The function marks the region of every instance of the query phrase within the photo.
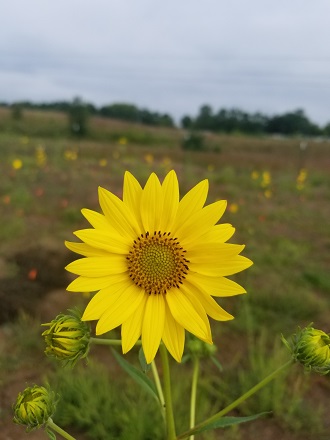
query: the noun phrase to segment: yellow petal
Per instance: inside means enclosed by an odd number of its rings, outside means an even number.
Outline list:
[[[212,318],[218,321],[225,321],[233,319],[233,316],[227,312],[221,307],[218,304],[210,295],[205,294],[202,290],[199,290],[194,286],[185,281],[186,293],[188,298],[192,300],[197,299],[201,304],[205,310],[206,313]]]
[[[217,222],[223,214],[226,208],[227,201],[222,200],[211,204],[205,207],[201,210],[194,213],[185,223],[178,227],[174,233],[179,239],[182,246],[185,246],[192,243],[200,238],[204,234],[210,230]]]
[[[189,271],[187,276],[187,280],[198,288],[203,290],[207,293],[212,296],[223,297],[232,296],[240,294],[246,293],[246,290],[240,285],[233,281],[223,277],[209,276]]]
[[[94,278],[81,276],[72,281],[67,288],[68,291],[77,292],[92,292],[100,290],[112,285],[118,282],[127,280],[127,273],[119,273],[121,274],[116,274],[102,277],[98,277]]]
[[[142,194],[142,190],[141,186],[135,177],[130,173],[126,171],[124,176],[123,197],[123,201],[129,208],[132,213],[135,217],[138,224],[140,228],[140,233],[144,232],[143,231],[142,218],[141,220],[140,207]]]
[[[103,229],[107,229],[111,227],[110,223],[104,215],[92,210],[84,208],[81,211],[83,215],[91,225],[95,228]]]
[[[155,173],[152,173],[149,178],[146,184],[142,194],[141,201],[141,215],[143,226],[145,231],[147,231],[151,234],[155,231],[159,230],[161,215],[162,215],[163,205],[162,189],[158,178]]]
[[[183,352],[184,348],[185,336],[185,331],[183,327],[174,319],[166,302],[165,303],[166,312],[164,331],[162,339],[165,345],[170,353],[177,362],[181,362]]]
[[[115,195],[103,188],[99,187],[99,199],[102,210],[110,223],[121,235],[125,236],[129,236],[134,239],[139,234],[140,230],[135,218],[133,214],[127,205]]]
[[[70,250],[81,255],[88,257],[96,257],[109,256],[109,253],[106,251],[101,249],[97,249],[89,245],[84,243],[80,243],[65,241],[65,246]]]
[[[89,257],[76,260],[71,263],[64,268],[69,271],[78,275],[90,277],[101,277],[113,274],[120,273],[127,271],[127,265],[125,257],[121,255],[114,255],[107,257]]]
[[[228,276],[239,272],[251,266],[253,263],[252,261],[245,257],[238,255],[222,261],[217,264],[212,265],[205,263],[189,263],[189,269],[193,272],[205,275],[212,276]]]
[[[246,247],[242,245],[223,243],[216,244],[212,243],[200,243],[192,247],[187,247],[187,258],[190,262],[197,263],[219,264],[223,260],[227,260],[227,259],[237,255]]]
[[[75,235],[81,240],[93,247],[102,249],[112,253],[128,254],[129,251],[132,244],[132,239],[120,235],[112,231],[96,229],[85,229],[74,232]]]
[[[166,300],[173,317],[181,326],[202,340],[210,342],[212,341],[208,319],[205,310],[198,304],[196,310],[196,301],[193,305],[181,288],[177,289],[172,288],[166,295]]]
[[[197,211],[201,210],[204,205],[206,201],[207,196],[209,187],[208,181],[209,180],[205,179],[192,188],[181,200],[179,204],[177,215],[178,225],[185,222],[192,215]]]
[[[95,294],[88,304],[82,316],[82,320],[95,320],[100,318],[113,304],[121,295],[123,291],[129,288],[132,284],[130,280],[126,278],[126,280],[119,282],[113,284],[101,290]]]
[[[232,237],[235,231],[235,229],[232,225],[225,223],[227,224],[222,224],[216,225],[211,229],[200,237],[201,238],[199,239],[205,243],[215,242],[213,243],[224,243]]]
[[[108,308],[106,310],[102,315],[99,320],[96,327],[96,334],[99,335],[111,330],[117,327],[127,320],[138,308],[142,302],[145,295],[144,291],[136,286],[135,284],[131,284],[129,287],[119,291],[115,295],[111,294]]]
[[[142,330],[142,326],[145,310],[145,304],[147,300],[148,296],[144,294],[144,297],[141,302],[141,303],[134,313],[124,322],[123,321],[121,329],[122,343],[122,348],[123,354],[127,353],[134,345],[137,341],[141,334]]]
[[[153,294],[149,295],[146,303],[145,312],[142,328],[142,341],[143,349],[147,363],[151,363],[154,358],[159,347],[162,336],[163,336],[165,320],[165,302],[164,298],[162,294]]]
[[[163,232],[170,232],[176,216],[179,204],[179,186],[177,177],[175,172],[172,169],[166,176],[164,180],[162,185],[163,197],[163,202],[164,204],[159,228]]]

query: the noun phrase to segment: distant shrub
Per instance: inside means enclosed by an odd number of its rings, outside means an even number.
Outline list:
[[[19,103],[15,103],[11,105],[11,115],[12,119],[17,121],[22,119],[23,117],[23,106]]]
[[[70,133],[76,136],[82,137],[87,135],[88,129],[88,123],[89,113],[87,105],[78,97],[73,100],[73,102],[69,108],[69,121]]]
[[[191,132],[185,136],[182,143],[182,148],[185,150],[200,151],[204,150],[205,146],[204,143],[204,139],[202,135],[198,133],[195,132]]]

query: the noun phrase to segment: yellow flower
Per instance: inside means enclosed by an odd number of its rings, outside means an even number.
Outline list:
[[[99,160],[99,164],[102,168],[103,167],[107,166],[107,159],[103,158]]]
[[[268,199],[272,197],[272,193],[271,190],[267,189],[264,191],[264,196]]]
[[[12,163],[12,165],[13,169],[17,170],[22,168],[23,164],[22,160],[20,159],[14,159]]]
[[[149,153],[145,155],[144,158],[146,162],[150,165],[152,164],[154,160],[154,156],[151,154]]]
[[[304,189],[305,183],[307,176],[307,170],[303,168],[299,171],[299,173],[296,180],[296,187],[299,191],[300,190]]]
[[[68,286],[68,290],[81,292],[98,291],[86,307],[82,320],[98,320],[95,334],[100,335],[121,325],[122,348],[124,353],[128,352],[141,336],[143,349],[148,363],[153,360],[162,341],[175,359],[180,363],[184,347],[185,329],[205,342],[212,344],[212,336],[208,317],[221,321],[233,319],[232,315],[223,310],[212,297],[230,296],[245,293],[244,288],[225,277],[246,269],[252,264],[251,260],[239,255],[245,246],[225,243],[234,233],[234,228],[228,224],[215,225],[226,209],[226,201],[221,200],[204,207],[208,192],[208,181],[204,180],[195,186],[180,200],[178,180],[174,171],[170,171],[161,185],[156,174],[152,173],[143,189],[133,175],[126,171],[124,181],[123,200],[103,188],[99,188],[99,199],[103,214],[83,208],[82,213],[95,229],[76,230],[75,234],[83,243],[65,242],[68,248],[84,257],[69,264],[65,269],[80,276]]]
[[[261,185],[262,188],[266,188],[270,186],[271,182],[271,177],[270,172],[266,171],[265,170],[262,174],[262,178]]]
[[[257,180],[259,178],[259,174],[258,171],[252,171],[251,173],[251,177],[253,180]]]
[[[45,165],[47,158],[45,150],[43,146],[40,145],[36,147],[35,154],[37,165],[41,167]]]
[[[230,204],[228,208],[229,212],[233,213],[237,213],[239,209],[239,207],[237,203],[233,203],[231,204]]]
[[[77,151],[73,150],[69,150],[69,149],[64,152],[64,156],[66,160],[71,161],[69,160],[73,161],[77,160],[78,156],[78,155]]]

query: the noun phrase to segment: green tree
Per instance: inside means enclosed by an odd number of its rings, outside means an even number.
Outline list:
[[[71,134],[77,136],[82,137],[86,135],[88,131],[88,125],[89,113],[87,105],[83,102],[81,98],[75,97],[73,101],[69,108],[69,126]]]
[[[11,115],[12,119],[17,120],[17,121],[22,119],[23,117],[23,108],[22,104],[17,102],[18,103],[13,103],[11,106]]]
[[[210,105],[203,105],[200,109],[199,113],[196,119],[195,118],[194,126],[199,129],[208,130],[213,130],[214,128],[214,122],[213,111]]]

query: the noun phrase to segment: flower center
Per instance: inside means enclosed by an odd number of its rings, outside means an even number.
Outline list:
[[[179,286],[185,278],[189,269],[187,263],[190,263],[185,257],[185,251],[180,244],[177,238],[171,237],[171,232],[163,233],[155,231],[152,236],[147,232],[136,239],[127,257],[129,276],[136,285],[144,289],[147,294],[165,294],[170,288],[175,287],[179,288]]]

